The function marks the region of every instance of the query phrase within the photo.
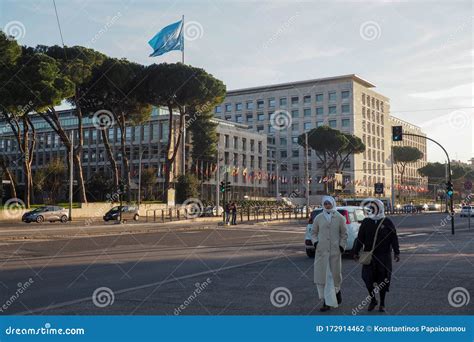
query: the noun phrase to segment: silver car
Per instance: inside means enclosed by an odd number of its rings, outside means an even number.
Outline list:
[[[28,223],[34,222],[41,223],[45,221],[53,222],[58,221],[63,223],[67,222],[69,218],[68,214],[68,210],[62,207],[56,206],[42,206],[24,214],[21,221]]]

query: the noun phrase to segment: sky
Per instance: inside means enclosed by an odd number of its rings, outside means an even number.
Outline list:
[[[391,114],[419,126],[429,137],[438,141],[447,149],[452,159],[466,161],[473,158],[474,76],[473,60],[474,56],[473,34],[474,16],[472,1],[415,1],[405,2],[383,1],[290,1],[286,0],[264,1],[191,1],[97,0],[91,1],[55,0],[65,44],[87,46],[114,57],[127,59],[144,64],[181,61],[181,54],[177,51],[158,57],[150,58],[151,49],[147,42],[163,27],[185,17],[185,63],[203,68],[224,82],[229,90],[262,85],[349,74],[356,74],[376,85],[375,90],[391,99]],[[16,37],[20,44],[32,46],[61,44],[52,0],[0,0],[0,28]],[[428,142],[428,160],[444,162],[444,154],[435,144]]]

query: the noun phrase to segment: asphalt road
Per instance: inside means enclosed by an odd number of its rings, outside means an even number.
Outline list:
[[[0,262],[1,314],[159,314],[164,315],[185,314],[246,314],[264,314],[317,315],[320,304],[312,281],[313,260],[306,257],[303,244],[305,224],[288,222],[275,224],[239,225],[235,227],[218,227],[215,222],[181,222],[168,224],[146,224],[82,226],[0,224]],[[400,237],[402,261],[395,265],[392,286],[387,298],[387,314],[470,314],[474,312],[473,300],[465,296],[474,297],[474,228],[468,230],[465,219],[456,218],[457,233],[452,237],[449,222],[443,213],[394,217]],[[360,266],[346,257],[343,261],[343,306],[325,314],[347,315],[368,313],[363,309],[357,309],[367,295],[360,276]],[[449,301],[449,293],[457,292],[462,289],[454,303]],[[470,302],[458,308],[459,298],[467,298]],[[92,295],[96,290],[104,295]],[[281,291],[281,296],[270,296]]]

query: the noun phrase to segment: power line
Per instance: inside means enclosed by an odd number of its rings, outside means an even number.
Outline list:
[[[433,108],[429,109],[411,110],[407,110],[391,111],[391,114],[394,113],[413,112],[417,112],[432,111],[448,110],[465,109],[470,109],[474,108],[474,107],[470,106],[472,107],[461,107],[443,108]]]
[[[55,11],[56,18],[61,40],[65,56],[65,57],[67,61],[67,56],[64,41],[62,31],[60,23],[58,14],[56,5],[55,0],[52,0],[53,2],[54,7]]]

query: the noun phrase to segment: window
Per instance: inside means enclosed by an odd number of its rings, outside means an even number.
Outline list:
[[[322,116],[324,113],[323,107],[317,107],[316,110],[316,115],[318,116]]]
[[[281,107],[286,107],[287,105],[287,98],[285,97],[281,98],[280,98],[279,102]]]
[[[224,138],[225,142],[225,147],[228,148],[229,148],[229,135],[225,135],[224,137],[225,139]]]
[[[329,127],[334,128],[338,127],[337,126],[337,121],[335,120],[329,120]]]
[[[233,139],[233,145],[234,149],[238,149],[238,137],[234,136]]]
[[[280,157],[283,158],[287,158],[287,151],[285,150],[281,150],[280,153]]]
[[[324,122],[322,121],[317,121],[316,123],[316,127],[320,127],[324,125]]]
[[[336,106],[329,106],[328,109],[329,115],[335,115],[337,111],[336,108]]]
[[[262,125],[258,125],[257,128],[257,132],[259,133],[264,131],[264,126]]]
[[[305,97],[304,95],[303,102],[305,104],[310,104],[311,102],[311,97],[310,95],[306,95]]]
[[[297,144],[298,142],[298,136],[293,136],[292,138],[292,142],[293,144]]]
[[[268,107],[275,107],[275,98],[269,98],[268,101]]]
[[[291,113],[292,118],[298,118],[299,116],[299,111],[297,110],[292,110]]]
[[[309,108],[305,108],[304,111],[304,116],[309,117],[311,116],[311,109]]]
[[[336,101],[336,92],[329,92],[328,97],[329,97],[329,101],[332,102]]]
[[[309,122],[305,122],[304,125],[304,130],[308,130],[311,129],[311,123]]]
[[[286,146],[287,144],[287,139],[285,138],[280,137],[280,146],[282,145]]]
[[[241,111],[243,107],[242,104],[243,103],[238,102],[240,103],[236,103],[235,106],[235,110],[237,111]]]
[[[342,114],[349,114],[350,112],[350,105],[346,104],[342,105],[341,108]]]
[[[345,100],[349,99],[350,93],[349,91],[342,91],[341,93],[341,97],[344,101]]]
[[[294,163],[293,165],[292,163],[292,170],[297,171],[299,170],[299,164],[298,163]]]
[[[247,147],[247,142],[246,138],[242,138],[242,150],[246,151]]]
[[[247,110],[251,110],[255,107],[254,106],[253,102],[249,101],[251,102],[247,102],[246,104],[246,108]]]
[[[258,100],[257,103],[257,109],[263,109],[264,107],[264,101],[262,100]]]
[[[265,116],[264,115],[263,113],[258,113],[257,116],[257,120],[260,121],[264,121]]]
[[[215,113],[221,113],[222,109],[221,106],[216,106],[215,109]]]
[[[241,123],[243,122],[242,115],[237,115],[235,116],[235,120],[237,123]]]
[[[232,106],[231,104],[225,104],[225,111],[227,112],[231,112]]]
[[[299,98],[297,97],[291,97],[291,105],[293,106],[298,105],[299,101]]]
[[[299,150],[292,150],[292,157],[299,157]]]
[[[253,123],[253,116],[252,114],[248,114],[247,113],[246,118],[247,123]]]
[[[299,124],[297,123],[293,123],[292,126],[292,131],[298,131],[299,129]]]
[[[316,94],[316,102],[323,102],[323,94]]]
[[[344,128],[349,128],[350,126],[350,119],[342,119],[341,124],[343,129]]]
[[[258,143],[258,152],[261,153],[262,153],[262,143],[260,140]]]

